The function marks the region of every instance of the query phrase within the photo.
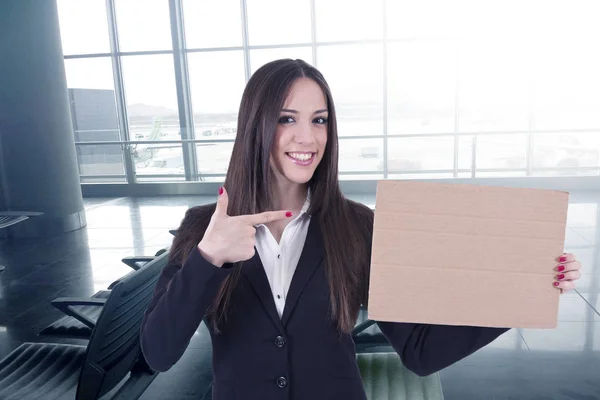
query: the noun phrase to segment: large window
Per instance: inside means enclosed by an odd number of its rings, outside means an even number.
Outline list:
[[[177,179],[185,176],[183,165],[182,147],[181,143],[161,144],[147,143],[159,141],[181,141],[176,88],[172,55],[164,54],[156,55],[136,55],[122,56],[121,61],[123,76],[123,84],[126,106],[130,140],[135,143],[130,146],[137,178],[148,179],[148,175],[155,176],[163,174],[176,175],[171,178]]]
[[[600,175],[600,53],[592,50],[600,46],[600,26],[594,17],[600,14],[600,5],[594,0],[571,1],[511,0],[490,3],[473,0],[376,0],[369,2],[354,0],[113,0],[87,0],[58,0],[63,46],[81,176],[83,182],[222,181],[227,170],[236,133],[238,107],[246,81],[262,65],[277,58],[300,58],[318,67],[330,84],[338,114],[340,179],[519,177]]]
[[[74,131],[75,141],[80,144],[76,147],[80,175],[83,182],[96,182],[125,181],[125,172],[122,149],[119,143],[123,140],[118,120],[111,60],[109,56],[108,57],[82,58],[64,60],[70,104],[70,112]]]

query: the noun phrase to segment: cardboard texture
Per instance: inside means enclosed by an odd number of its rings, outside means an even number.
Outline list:
[[[569,193],[545,190],[386,180],[378,182],[371,266],[368,315],[370,319],[381,321],[520,328],[554,328],[557,323],[559,292],[553,285],[557,257],[563,254]]]

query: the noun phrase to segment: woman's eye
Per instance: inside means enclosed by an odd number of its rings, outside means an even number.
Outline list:
[[[318,117],[314,119],[313,122],[319,124],[325,124],[327,123],[327,119],[323,117]]]
[[[289,116],[284,116],[280,117],[278,122],[282,124],[293,123],[294,121],[293,117]]]

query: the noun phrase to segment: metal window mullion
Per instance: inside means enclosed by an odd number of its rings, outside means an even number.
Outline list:
[[[182,140],[194,139],[195,135],[194,128],[193,108],[191,102],[187,56],[185,49],[185,37],[182,7],[181,0],[169,0],[170,20],[176,88],[178,107],[180,136]],[[187,181],[198,181],[198,167],[195,144],[188,142],[183,142],[182,147],[182,155],[184,164],[185,176]]]
[[[459,159],[460,137],[458,134],[460,129],[459,121],[460,111],[460,86],[461,82],[460,78],[461,70],[460,66],[461,58],[461,49],[457,43],[457,49],[455,68],[455,103],[454,140],[454,167],[453,176],[458,178],[459,172]],[[476,173],[473,170],[472,174]]]
[[[154,178],[184,178],[185,180],[185,174],[144,174],[142,171],[139,175],[139,178],[143,179]]]
[[[533,171],[533,165],[534,143],[534,134],[530,132],[529,134],[528,132],[528,137],[526,158],[526,162],[527,176],[531,176]]]
[[[600,226],[600,208],[596,207],[593,208],[595,208],[596,218],[595,217],[596,222],[596,226]],[[596,250],[594,251],[595,265],[598,265],[598,262],[600,257],[600,253]],[[600,229],[596,229],[595,240],[596,238],[595,243],[600,243]]]
[[[185,52],[189,54],[194,53],[210,53],[225,52],[240,51],[244,49],[243,46],[236,46],[234,47],[225,47],[203,48],[187,48],[186,47]]]
[[[117,141],[99,141],[79,142],[75,142],[75,146],[88,146],[92,145],[96,146],[109,145],[118,145],[123,144],[138,145],[142,144],[157,145],[162,148],[166,148],[173,144],[179,145],[183,143],[207,144],[224,143],[234,143],[236,139],[232,138],[230,139],[206,139],[208,140],[200,139],[172,140],[158,141],[142,141],[144,140],[136,141],[125,142]]]
[[[153,140],[116,141],[95,141],[75,142],[75,146],[98,145],[144,144],[157,144],[162,145],[186,143],[208,144],[213,143],[232,143],[236,140],[234,138],[224,139],[203,139],[161,140],[162,141]],[[460,132],[455,134],[451,133],[439,133],[435,134],[419,133],[395,134],[388,134],[387,138],[400,138],[404,139],[413,138],[422,138],[451,137],[455,135],[459,137],[470,137],[474,136],[483,137],[494,135],[519,135],[526,134],[526,131],[509,131],[505,132]],[[598,135],[600,130],[579,131],[577,130],[561,130],[559,131],[540,131],[532,132],[535,136],[547,134],[568,133],[584,133]],[[382,133],[378,135],[362,135],[340,136],[338,140],[378,139],[382,139],[385,137]]]
[[[324,41],[320,42],[316,40],[316,26],[315,33],[310,35],[314,38],[314,44],[320,46],[348,46],[368,44],[378,44],[382,43],[383,39],[368,39],[346,40]],[[251,50],[259,50],[289,48],[308,47],[312,46],[313,42],[312,40],[308,42],[283,43],[273,44],[259,44],[246,46]],[[224,46],[222,47],[194,47],[185,50],[188,52],[208,52],[242,50],[244,46]],[[166,50],[161,50],[118,51],[116,54],[120,56],[146,55],[152,55],[171,54],[173,50]],[[111,56],[112,53],[87,53],[85,54],[71,54],[63,56],[66,59],[98,58]],[[388,43],[407,43],[414,42],[414,40],[396,39],[387,39]],[[446,42],[451,39],[445,39],[443,40],[428,40],[438,42]]]
[[[317,67],[317,50],[316,41],[317,43],[316,34],[316,15],[315,0],[310,0],[311,23],[311,44],[312,58],[313,66]]]
[[[536,98],[536,92],[535,87],[533,83],[533,72],[530,67],[528,71],[529,83],[529,102],[528,128],[529,128],[527,145],[526,160],[527,176],[531,176],[533,172],[533,164],[534,144],[534,134],[533,132],[535,128],[534,107],[535,102]]]
[[[123,174],[119,174],[109,175],[108,174],[102,175],[98,175],[82,174],[80,177],[80,178],[85,179],[95,178],[102,179],[109,179],[118,178],[122,179],[127,177]]]
[[[111,53],[93,53],[89,54],[78,54],[64,55],[64,59],[66,60],[71,59],[85,59],[100,58],[104,58],[109,57],[113,54]]]
[[[434,173],[452,174],[452,168],[447,169],[410,170],[406,169],[390,170],[389,174],[403,174],[422,175]],[[578,172],[585,171],[599,171],[600,167],[560,167],[556,168],[550,167],[534,168],[535,171],[574,171]],[[382,175],[382,170],[344,170],[339,172],[340,175]],[[526,168],[482,168],[477,171],[483,173],[490,173],[495,172],[499,173],[508,172],[526,172]],[[185,174],[147,174],[142,171],[139,175],[140,178],[165,177],[172,177],[185,178]],[[82,175],[81,177],[86,179],[101,178],[125,178],[125,175]],[[226,175],[224,171],[223,173],[211,173],[203,174],[203,177],[221,177]],[[470,172],[470,169],[462,168],[458,172]],[[554,178],[553,175],[548,178]]]
[[[119,52],[118,33],[116,21],[116,14],[114,0],[106,0],[107,19],[109,30],[109,37],[111,53],[111,58],[113,66],[113,77],[115,89],[115,98],[117,105],[117,113],[123,142],[130,142],[129,128],[125,94],[123,79],[121,58],[118,54]],[[135,184],[136,180],[135,165],[133,161],[133,156],[130,144],[122,144],[124,162],[126,175],[128,184]]]
[[[286,48],[310,47],[314,44],[320,46],[350,46],[366,44],[378,44],[382,43],[383,39],[369,39],[326,41],[318,42],[316,39],[316,26],[315,29],[315,34],[310,33],[314,39],[310,42],[288,43],[270,44],[248,45],[247,48],[251,50],[279,49]],[[222,47],[213,47],[185,48],[188,53],[198,52],[208,52],[227,51],[242,50],[244,46],[226,46]],[[142,50],[138,51],[120,51],[115,54],[121,56],[148,55],[156,55],[171,54],[173,50]],[[101,58],[110,56],[114,53],[90,53],[88,54],[73,54],[65,55],[63,59]],[[401,43],[414,42],[414,40],[396,39],[387,39],[387,43]],[[429,40],[432,41],[447,41],[451,39],[445,39],[443,40]]]
[[[246,83],[249,81],[251,74],[251,69],[249,49],[248,19],[247,8],[247,0],[240,0],[241,17],[242,27],[242,37],[243,47],[242,45],[244,60],[245,81]]]
[[[382,76],[383,88],[382,98],[383,106],[383,178],[388,179],[388,103],[388,78],[387,74],[388,70],[388,53],[387,30],[387,0],[382,0],[382,12],[383,48],[383,67],[382,71],[383,77]]]
[[[121,56],[129,56],[150,55],[167,55],[172,54],[172,50],[144,50],[142,51],[127,51],[123,52],[119,51],[118,55]]]
[[[383,43],[383,39],[361,39],[357,40],[333,41],[317,41],[318,46],[326,47],[343,46],[348,46],[365,45],[374,44],[374,45]]]
[[[477,160],[477,143],[478,135],[476,134],[475,133],[472,139],[472,155],[471,174],[471,178],[474,179],[476,178]]]

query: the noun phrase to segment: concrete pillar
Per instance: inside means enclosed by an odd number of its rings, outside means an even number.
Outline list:
[[[0,8],[0,190],[2,190],[0,204],[3,209],[44,212],[43,216],[30,219],[11,228],[11,236],[35,236],[50,235],[78,229],[86,225],[70,112],[63,59],[56,0],[1,0]]]

